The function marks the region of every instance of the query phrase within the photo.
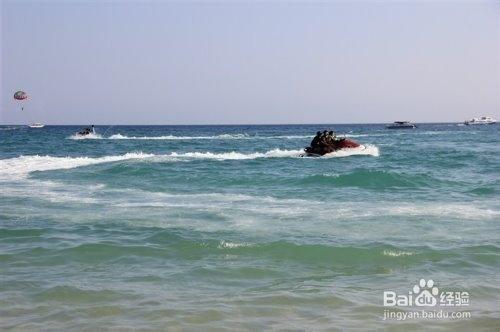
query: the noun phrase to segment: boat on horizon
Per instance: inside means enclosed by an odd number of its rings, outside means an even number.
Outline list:
[[[464,121],[464,124],[467,125],[479,125],[494,124],[498,121],[488,116],[483,116],[479,118],[474,118]]]
[[[31,123],[33,124],[29,124],[28,127],[31,128],[43,128],[44,126],[44,124],[40,123]]]
[[[395,121],[394,123],[386,126],[387,129],[414,129],[418,127],[414,124],[408,121]]]

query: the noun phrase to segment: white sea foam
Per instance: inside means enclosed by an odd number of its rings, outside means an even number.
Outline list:
[[[304,151],[302,149],[298,150],[288,150],[274,149],[266,152],[242,153],[234,151],[223,153],[201,152],[196,152],[178,153],[174,152],[165,156],[179,158],[205,159],[224,160],[241,160],[263,158],[267,158],[300,157],[304,155]],[[339,157],[344,157],[356,155],[364,155],[379,156],[379,151],[377,147],[373,145],[362,145],[359,147],[339,150],[324,156],[324,158]]]
[[[223,139],[247,139],[251,137],[246,134],[224,134],[212,136],[176,136],[172,135],[154,136],[129,136],[123,135],[118,133],[110,136],[106,139],[117,140],[200,140]]]
[[[322,157],[328,158],[335,157],[344,157],[356,155],[369,155],[377,157],[379,156],[379,150],[377,146],[368,144],[366,145],[360,145],[359,147],[355,148],[342,149],[328,154]]]
[[[433,216],[450,217],[452,218],[457,217],[469,219],[474,219],[478,217],[496,217],[500,216],[500,211],[487,208],[482,208],[475,205],[453,204],[423,204],[419,205],[409,204],[401,204],[398,206],[392,206],[384,208],[380,208],[380,213],[387,213],[388,215],[401,216]]]
[[[314,219],[330,221],[337,218],[345,220],[363,218],[393,217],[396,221],[402,217],[406,218],[417,217],[437,217],[473,219],[481,219],[485,218],[492,219],[500,215],[500,211],[471,204],[451,203],[422,203],[402,202],[381,204],[370,202],[340,202],[326,205],[321,201],[291,198],[279,198],[268,196],[257,196],[233,193],[232,194],[218,193],[176,194],[160,192],[148,192],[135,189],[126,190],[128,197],[137,197],[137,200],[117,202],[117,206],[129,208],[145,208],[149,207],[168,208],[173,207],[200,208],[227,208],[244,210],[246,215],[254,213],[270,215],[280,218],[294,216],[294,217],[303,216]]]
[[[218,249],[232,249],[242,247],[248,247],[253,245],[249,243],[241,243],[227,242],[223,240],[221,240],[218,246]]]
[[[397,257],[411,256],[416,254],[415,252],[411,252],[395,250],[384,250],[383,253],[384,256]]]
[[[229,140],[233,139],[234,140],[257,140],[280,139],[312,139],[314,135],[288,135],[266,136],[250,135],[245,133],[235,134],[224,134],[209,136],[178,136],[172,135],[150,136],[130,136],[119,134],[113,134],[105,139],[118,140]],[[365,137],[371,135],[365,134],[348,134],[344,135],[340,135],[340,137]]]
[[[196,152],[178,153],[174,152],[166,156],[177,158],[202,159],[225,160],[241,160],[263,158],[271,158],[294,157],[298,157],[303,154],[303,150],[288,150],[275,149],[262,153],[263,152],[246,153],[242,153],[234,151],[230,152],[223,153],[201,152]]]
[[[14,158],[0,160],[0,179],[12,179],[24,178],[30,173],[36,171],[45,171],[61,169],[67,169],[103,163],[112,162],[130,159],[140,159],[155,156],[151,154],[137,153],[127,153],[127,154],[115,156],[94,157],[65,157],[43,156],[33,155],[35,156],[22,156]]]
[[[102,135],[95,133],[91,133],[86,135],[81,135],[75,134],[67,138],[71,139],[76,140],[94,139],[103,139]]]
[[[99,200],[92,196],[96,193],[104,190],[105,186],[104,184],[95,184],[83,186],[76,184],[62,183],[45,180],[35,180],[27,179],[21,183],[19,182],[14,185],[4,186],[2,194],[5,197],[22,197],[31,198],[33,197],[54,203],[94,204],[99,203]]]
[[[281,135],[279,136],[257,136],[254,138],[265,139],[304,139],[306,138],[311,139],[315,136],[313,135]]]
[[[222,134],[220,135],[214,136],[214,138],[221,139],[246,139],[251,137],[247,134]]]
[[[252,136],[248,134],[244,133],[234,134],[224,134],[209,136],[177,136],[173,135],[151,136],[129,136],[118,133],[110,136],[105,139],[118,140],[240,140],[257,139],[255,140],[264,139],[295,139],[312,138],[312,135],[292,135],[270,136],[257,136],[259,135]]]
[[[420,239],[412,231],[400,233],[401,229],[412,229],[413,225],[429,224],[429,230],[425,235],[426,240],[446,243],[443,239],[459,241],[465,233],[449,232],[450,226],[457,222],[485,222],[496,221],[500,215],[500,211],[487,205],[480,206],[475,202],[379,202],[333,201],[326,203],[320,200],[250,195],[238,193],[174,193],[143,190],[136,188],[114,188],[99,184],[85,185],[51,182],[51,181],[27,179],[15,184],[2,184],[1,197],[26,197],[30,203],[33,198],[54,203],[69,203],[75,205],[93,205],[92,211],[80,208],[78,215],[71,215],[72,211],[59,210],[55,216],[51,208],[47,209],[42,205],[37,207],[36,214],[41,216],[45,213],[62,222],[101,222],[108,218],[142,226],[187,228],[206,231],[215,231],[231,229],[261,234],[304,232],[308,234],[328,234],[343,241],[376,241],[395,236],[394,241],[407,241],[419,243]],[[388,250],[383,255],[393,257],[410,256],[419,252]],[[249,244],[238,241],[237,243],[227,242],[220,243],[220,248],[234,248]],[[200,215],[216,218],[217,222],[208,221]],[[470,232],[472,228],[466,227],[465,231]]]
[[[247,154],[236,152],[218,153],[206,152],[170,153],[172,154],[159,155],[140,153],[128,153],[123,155],[96,157],[65,157],[43,156],[36,155],[32,156],[22,156],[14,158],[0,160],[0,178],[5,179],[16,179],[26,177],[29,173],[37,171],[45,171],[61,169],[69,169],[98,164],[131,159],[140,159],[156,157],[160,160],[199,159],[228,160],[237,160],[261,158],[272,157],[290,157],[299,156],[302,150],[284,150],[276,149],[263,153],[253,153]]]

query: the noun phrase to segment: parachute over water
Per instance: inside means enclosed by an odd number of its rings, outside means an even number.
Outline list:
[[[16,91],[14,94],[14,99],[21,102],[27,99],[28,99],[28,95],[23,91]],[[21,110],[24,110],[24,106],[22,104]]]

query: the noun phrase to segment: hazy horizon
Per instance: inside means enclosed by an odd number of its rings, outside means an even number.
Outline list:
[[[23,124],[34,122],[57,125],[99,124],[104,125],[195,125],[324,124],[385,123],[401,120],[423,123],[461,122],[469,118],[484,115],[500,118],[500,3],[492,1],[457,3],[351,3],[341,2],[319,3],[258,3],[238,2],[220,3],[130,2],[110,3],[88,2],[70,3],[55,1],[7,1],[1,1],[1,99],[0,124]],[[30,97],[23,111],[11,95],[17,90],[25,90]]]
[[[313,123],[315,122],[307,123],[206,123],[202,124],[182,123],[171,124],[163,123],[154,124],[138,123],[130,124],[108,123],[95,123],[87,122],[77,123],[55,124],[45,122],[43,126],[88,126],[92,125],[97,126],[166,126],[230,126],[295,126],[295,125],[299,126],[303,125],[307,126],[312,125],[327,126],[332,125],[385,125],[401,120],[394,120],[396,121],[376,122],[355,122],[321,123]],[[426,125],[439,124],[460,124],[465,121],[426,122],[408,121],[414,124],[422,124]],[[1,123],[0,126],[19,126],[26,125],[29,123]],[[405,119],[400,121],[406,121]]]

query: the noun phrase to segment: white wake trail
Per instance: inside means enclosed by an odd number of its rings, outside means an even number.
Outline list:
[[[0,159],[0,180],[13,180],[26,178],[31,172],[40,171],[46,171],[62,169],[69,169],[105,163],[136,159],[149,159],[154,162],[197,160],[215,160],[219,161],[230,160],[246,160],[262,158],[296,158],[304,155],[304,150],[288,150],[275,149],[264,152],[243,153],[234,151],[218,153],[210,152],[186,152],[182,153],[174,152],[167,154],[162,154],[158,155],[139,152],[129,153],[122,155],[95,157],[70,157],[42,156],[37,155],[23,156],[7,159]],[[376,146],[368,145],[350,149],[340,150],[325,156],[326,158],[333,157],[345,157],[355,155],[367,155],[378,156],[378,149]]]
[[[379,156],[379,150],[377,146],[369,144],[365,144],[367,145],[360,145],[359,147],[353,148],[341,149],[323,156],[324,158],[341,157],[345,157],[357,155],[365,155],[377,157]]]
[[[26,177],[29,173],[37,171],[47,171],[61,169],[70,169],[85,166],[103,163],[112,162],[130,159],[141,159],[155,156],[153,154],[135,153],[127,153],[127,154],[115,156],[91,157],[65,157],[43,156],[33,155],[35,156],[22,156],[14,158],[0,160],[0,179],[7,180],[21,179]]]
[[[84,135],[80,135],[76,134],[72,135],[69,137],[67,138],[74,140],[78,140],[95,139],[103,139],[103,138],[100,134],[94,133],[89,133],[91,134]]]
[[[224,134],[213,136],[176,136],[172,135],[154,136],[129,136],[123,135],[118,133],[110,136],[105,139],[118,140],[206,140],[229,139],[249,139],[250,136],[246,134]]]
[[[228,160],[242,160],[262,158],[273,158],[294,157],[298,157],[303,154],[303,150],[288,150],[274,149],[263,153],[259,152],[251,153],[242,153],[234,151],[230,152],[223,153],[201,152],[196,152],[178,153],[174,152],[166,156],[177,158],[198,159]]]

